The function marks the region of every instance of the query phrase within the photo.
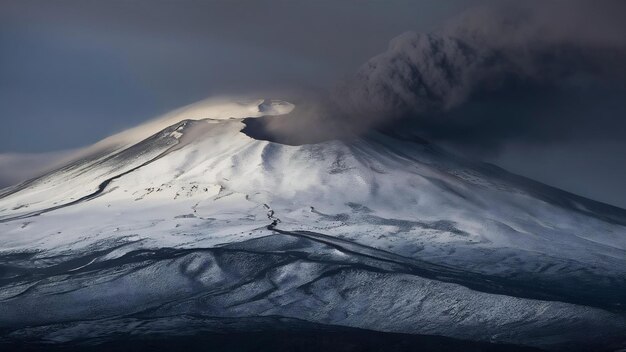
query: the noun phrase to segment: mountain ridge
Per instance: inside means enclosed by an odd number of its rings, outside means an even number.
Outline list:
[[[0,327],[16,335],[34,323],[52,328],[32,333],[42,337],[63,334],[56,324],[60,321],[80,322],[90,315],[100,319],[146,313],[148,318],[200,314],[230,318],[272,315],[302,319],[310,322],[399,333],[430,334],[477,341],[489,341],[552,349],[598,347],[609,341],[625,342],[619,336],[626,326],[623,291],[626,287],[626,234],[624,210],[604,205],[481,164],[462,159],[423,141],[399,138],[378,132],[346,141],[333,140],[304,145],[288,145],[253,138],[242,132],[251,111],[262,117],[269,110],[258,108],[268,100],[229,104],[240,108],[237,115],[212,120],[208,113],[196,120],[184,118],[137,143],[81,161],[0,195],[0,260],[6,268],[0,277],[5,293],[0,299]],[[277,117],[291,110],[293,106],[270,100],[278,106]],[[130,302],[119,301],[124,292],[122,286],[134,293]]]

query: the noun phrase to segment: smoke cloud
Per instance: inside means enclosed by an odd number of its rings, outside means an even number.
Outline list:
[[[490,6],[471,11],[450,22],[438,31],[425,34],[405,33],[392,40],[387,51],[371,59],[360,68],[354,76],[339,85],[331,94],[333,104],[352,132],[361,133],[373,128],[410,129],[427,138],[480,148],[491,148],[512,140],[557,140],[561,138],[623,138],[621,133],[610,132],[624,130],[626,111],[626,76],[624,64],[626,57],[626,23],[619,17],[626,12],[626,2],[610,2],[555,1],[551,2],[532,2],[522,5]]]

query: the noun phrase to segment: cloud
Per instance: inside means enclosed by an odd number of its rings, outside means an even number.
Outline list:
[[[357,116],[361,119],[374,120],[401,117],[407,114],[412,114],[428,117],[437,112],[453,107],[466,100],[469,86],[472,82],[472,75],[484,59],[479,51],[464,42],[451,37],[443,37],[433,34],[418,34],[409,31],[392,40],[386,52],[371,59],[363,66],[352,79],[341,86],[338,95],[338,105],[348,106],[351,116]]]
[[[340,84],[333,93],[335,103],[357,132],[375,128],[411,128],[426,138],[485,148],[496,147],[511,140],[557,140],[561,138],[623,138],[623,134],[614,132],[626,126],[622,117],[626,111],[624,100],[626,89],[626,37],[626,25],[617,14],[626,12],[626,2],[593,2],[574,1],[532,2],[521,5],[510,3],[489,6],[470,11],[450,22],[438,31],[424,34],[407,32],[392,40],[387,51],[371,59],[350,79]]]

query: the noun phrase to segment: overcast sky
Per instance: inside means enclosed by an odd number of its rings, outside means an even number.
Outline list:
[[[0,111],[5,128],[0,133],[0,151],[46,151],[53,149],[79,147],[168,110],[217,94],[277,89],[298,85],[304,88],[324,86],[353,71],[370,57],[384,50],[391,38],[409,29],[427,30],[467,6],[466,1],[452,1],[442,6],[436,1],[401,1],[396,3],[384,1],[146,1],[59,1],[3,0],[0,4]]]
[[[295,89],[325,89],[353,73],[370,58],[386,50],[391,39],[406,31],[421,33],[439,30],[447,23],[478,7],[492,5],[493,1],[452,0],[444,1],[171,1],[162,0],[63,1],[1,0],[0,8],[0,153],[45,153],[81,147],[174,108],[214,95],[261,92],[267,94]],[[626,207],[626,140],[612,128],[610,132],[599,130],[593,139],[560,138],[558,128],[539,139],[510,138],[488,153],[480,152],[472,155],[500,164],[513,171],[591,198]],[[599,98],[596,105],[603,104],[603,119],[623,122],[626,98],[618,88],[608,92],[616,96],[607,102]],[[569,109],[550,109],[560,115]],[[589,109],[591,115],[601,110]]]

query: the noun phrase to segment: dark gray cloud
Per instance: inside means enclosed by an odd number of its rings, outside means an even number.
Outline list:
[[[477,148],[492,148],[512,140],[552,141],[562,138],[623,138],[626,110],[626,25],[619,14],[626,13],[626,3],[610,1],[602,2],[563,1],[545,2],[529,1],[520,5],[506,2],[469,11],[437,31],[429,33],[406,33],[392,40],[387,51],[373,58],[360,68],[354,77],[341,85],[335,94],[337,103],[357,128],[382,126],[392,124],[404,129],[409,126],[424,137]]]

